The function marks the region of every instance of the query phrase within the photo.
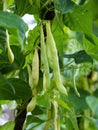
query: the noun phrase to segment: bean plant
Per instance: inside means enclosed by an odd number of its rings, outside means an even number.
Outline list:
[[[68,130],[98,130],[98,62],[98,7],[98,0],[0,0],[0,106],[6,104],[14,111],[14,120],[8,122],[1,126],[0,125],[0,130]],[[36,25],[33,29],[29,29],[29,25],[22,19],[26,14],[30,15],[36,21]],[[0,108],[1,114],[3,113],[1,107]]]

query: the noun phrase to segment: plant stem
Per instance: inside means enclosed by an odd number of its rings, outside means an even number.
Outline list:
[[[17,113],[18,114],[19,113],[20,113],[16,118],[15,121],[15,123],[14,130],[22,130],[24,122],[26,117],[26,113],[27,113],[25,108],[21,113],[20,112],[20,108]]]
[[[14,130],[23,130],[24,124],[24,120],[25,122],[27,112],[26,108],[27,106],[27,102],[23,100],[20,106],[18,106],[17,111],[16,118],[15,119],[15,123]]]
[[[55,101],[53,101],[54,109],[54,130],[58,130],[58,103]]]
[[[45,126],[44,130],[48,130],[50,125],[51,112],[51,109],[48,109],[47,114],[48,112],[48,119]]]
[[[6,11],[7,9],[7,0],[2,0],[3,2],[3,11]]]

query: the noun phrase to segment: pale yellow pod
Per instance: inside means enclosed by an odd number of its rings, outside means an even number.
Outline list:
[[[44,72],[43,75],[43,91],[46,92],[48,87],[47,84],[48,86],[46,76]]]
[[[14,62],[14,55],[10,47],[9,39],[9,35],[7,30],[6,32],[7,36],[7,43],[8,55],[9,60],[11,64]]]
[[[53,64],[51,66],[53,70],[54,78],[56,85],[59,91],[64,94],[67,95],[67,93],[66,89],[63,85],[61,78],[60,72],[59,61],[58,54],[55,41],[52,34],[50,26],[50,22],[47,22],[46,24],[46,28],[47,36],[46,41],[49,53],[51,54],[50,57],[48,55],[50,62]]]
[[[49,90],[50,84],[50,79],[49,66],[46,52],[46,48],[44,40],[44,37],[43,28],[41,24],[41,61],[43,65],[43,88],[45,92],[48,88]]]
[[[50,22],[48,21],[46,24],[46,30],[47,34],[46,41],[47,47],[49,48],[48,52],[50,49],[50,52],[49,52],[51,56],[50,59],[51,60],[53,69],[57,71],[59,70],[58,59],[58,57],[56,45],[52,34],[50,26]]]
[[[60,130],[60,116],[58,114],[57,123],[57,130]]]
[[[48,62],[50,67],[53,68],[53,64],[52,55],[51,53],[49,43],[48,45],[46,41],[46,51]]]
[[[57,102],[53,100],[54,112],[54,130],[58,130],[58,103]]]
[[[67,92],[67,91],[62,82],[61,78],[60,73],[56,72],[54,72],[54,79],[58,90],[63,94],[68,95]]]
[[[32,76],[33,80],[32,78],[33,82],[33,88],[34,88],[38,85],[39,77],[39,61],[38,50],[36,48],[35,50],[32,62]]]
[[[9,45],[8,48],[8,57],[11,64],[14,62],[14,55]]]
[[[30,65],[27,66],[27,67],[29,78],[29,84],[31,88],[32,91],[33,88],[33,84],[32,71]]]
[[[36,106],[36,97],[37,96],[33,97],[32,98],[28,105],[27,106],[27,112],[32,112]]]

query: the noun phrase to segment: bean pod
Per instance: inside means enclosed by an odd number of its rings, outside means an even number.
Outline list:
[[[63,85],[61,78],[60,72],[59,61],[57,51],[56,44],[53,37],[50,26],[50,22],[48,22],[46,23],[46,27],[47,37],[46,42],[48,50],[48,54],[49,52],[48,56],[51,64],[52,70],[53,68],[54,79],[57,87],[60,92],[66,95],[67,95],[67,93],[66,89]],[[49,58],[49,54],[51,54],[50,56]]]
[[[9,41],[9,36],[8,31],[6,31],[7,37],[7,43],[8,55],[9,60],[11,64],[14,62],[14,55],[11,49]]]
[[[43,67],[43,88],[45,92],[49,87],[50,85],[50,81],[49,68],[48,61],[46,52],[46,48],[44,40],[44,37],[43,28],[41,24],[41,59]]]

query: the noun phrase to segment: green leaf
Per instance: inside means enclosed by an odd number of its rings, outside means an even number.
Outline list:
[[[28,115],[27,118],[26,126],[26,130],[30,130],[28,129],[33,130],[39,130],[35,128],[38,127],[36,126],[40,127],[38,128],[42,130],[40,125],[46,121],[44,120],[39,118],[39,117],[31,115]]]
[[[10,7],[11,5],[12,7],[14,0],[7,0],[7,5],[9,9]]]
[[[0,76],[0,85],[1,83],[0,88],[0,100],[10,100],[23,99],[30,98],[32,94],[31,91],[31,90],[27,83],[24,82],[24,81],[17,78],[7,79],[2,76]]]
[[[15,0],[15,13],[18,15],[23,16],[24,14],[23,10],[24,12],[24,8],[26,4],[26,0],[21,0],[23,1],[19,0]],[[28,3],[29,3],[29,2],[28,1]]]
[[[41,110],[45,108],[42,107],[37,105],[33,111],[32,110],[32,115],[38,115],[43,114],[43,110]]]
[[[94,24],[93,25],[93,32],[98,38],[98,25]]]
[[[93,95],[98,98],[98,90],[97,88],[96,91],[95,90]]]
[[[36,123],[32,123],[30,124],[29,124],[25,130],[44,130],[45,124],[46,123],[38,123],[40,124]]]
[[[24,65],[25,61],[25,54],[24,56],[23,52],[20,47],[15,45],[12,45],[10,46],[14,54],[14,58],[15,57],[13,65],[16,66],[18,67],[16,68],[20,68]]]
[[[53,20],[52,27],[52,33],[55,40],[55,41],[59,54],[62,54],[63,52],[64,46],[66,42],[67,38],[67,36],[64,32],[63,30],[64,24],[63,25],[62,20],[60,20],[62,18],[58,17],[59,19],[59,22],[56,18]]]
[[[80,51],[79,51],[73,54],[63,54],[63,57],[68,58],[74,58],[76,64],[84,63],[85,62],[89,62],[93,63],[93,61],[92,57],[88,55],[85,51],[86,50],[82,50]]]
[[[93,123],[96,129],[97,130],[98,128],[98,119],[93,118],[93,117],[86,116],[86,117],[89,121]],[[94,130],[95,130],[95,129],[94,128]]]
[[[17,68],[11,64],[10,63],[8,59],[7,55],[4,51],[4,54],[3,51],[0,55],[0,71],[2,74],[6,74],[15,70]]]
[[[68,13],[63,15],[63,20],[64,24],[70,28],[72,30],[79,32],[83,32],[86,36],[86,38],[94,44],[95,44],[94,39],[93,41],[92,30],[92,1],[90,0],[87,2],[85,2],[87,3],[80,6],[75,6],[75,7],[72,11]]]
[[[38,117],[32,115],[28,115],[30,116],[27,116],[27,124],[34,123],[34,122],[37,123],[41,123],[45,120],[42,120]]]
[[[75,113],[74,111],[73,111],[69,113],[70,119],[70,120],[72,123],[73,127],[75,130],[79,130],[78,124]]]
[[[3,1],[0,1],[0,11],[3,10]]]
[[[88,55],[89,55],[96,60],[98,60],[98,36],[97,38],[94,34],[93,37],[93,38],[95,42],[95,44],[93,44],[85,37],[83,37],[83,46]]]
[[[66,103],[60,99],[56,97],[53,99],[60,105],[64,108],[68,110],[68,111],[72,111],[71,110],[67,104],[68,103]]]
[[[11,121],[7,123],[2,126],[0,126],[0,130],[13,130],[14,128],[15,123]]]
[[[56,0],[54,1],[55,7],[55,8],[63,14],[68,12],[72,10],[71,9],[75,6],[75,3],[71,0]]]
[[[26,58],[26,62],[28,65],[28,62],[32,61],[33,53],[34,47],[35,49],[38,45],[40,41],[39,42],[40,38],[39,33],[39,27],[41,26],[35,26],[34,29],[29,31],[27,39],[28,43],[29,44],[25,44],[25,49],[26,53],[25,51]]]
[[[22,19],[18,16],[9,12],[6,12],[0,11],[0,27],[5,27],[3,28],[8,29],[9,33],[10,33],[14,36],[12,37],[17,37],[18,42],[20,43],[23,48],[24,37],[25,39],[25,34],[27,30],[27,26]]]
[[[66,122],[66,126],[64,127],[68,129],[66,130],[73,130],[73,126],[71,121],[69,120],[71,119],[67,119]]]
[[[29,31],[28,35],[28,39],[27,39],[28,41],[28,45],[26,46],[26,50],[30,50],[34,48],[33,47],[39,43],[39,36],[40,38],[39,34],[40,26],[35,26],[34,29]]]
[[[91,0],[89,1],[85,4],[80,6],[75,6],[75,8],[70,12],[64,15],[63,16],[63,20],[64,24],[68,26],[68,28],[69,26],[71,30],[74,30],[79,32],[82,31],[80,32],[85,32],[86,34],[91,33],[92,33],[92,19],[91,4]]]
[[[98,10],[97,12],[98,8],[98,5],[97,7],[98,3],[98,0],[92,0],[92,6],[93,14],[93,18],[94,22],[98,25],[98,16],[97,18],[98,14]]]
[[[93,96],[87,96],[86,99],[86,101],[89,107],[95,116],[98,118],[98,98],[97,98]]]
[[[27,83],[28,83],[29,79],[27,68],[26,66],[25,68],[20,70],[19,74],[19,78],[23,80]]]
[[[88,92],[83,90],[84,89],[79,89],[78,87],[78,89],[80,96],[81,97],[77,97],[77,96],[74,91],[74,89],[70,88],[70,89],[67,99],[66,97],[66,102],[67,100],[68,104],[70,104],[72,108],[74,108],[76,112],[84,112],[82,111],[88,108],[87,104],[85,100],[86,96],[90,95],[89,94]]]
[[[16,70],[21,69],[25,62],[25,57],[22,51],[21,52],[21,48],[18,46],[13,45],[12,47],[11,45],[11,48],[14,54],[15,60],[14,58],[14,63],[12,64],[10,64],[8,57],[7,52],[2,52],[0,55],[0,72],[3,74],[7,74],[11,72]]]
[[[44,93],[46,94],[37,96],[37,104],[41,106],[42,107],[48,108],[50,104],[49,100],[50,102],[50,97],[49,99],[50,95],[49,93]]]
[[[39,12],[38,5],[37,1],[38,3],[39,1],[38,0],[34,1],[35,0],[31,0],[32,2],[32,3],[28,0],[15,0],[15,13],[20,16],[23,16],[25,14],[35,14]]]
[[[0,107],[2,104],[6,104],[9,103],[9,100],[0,100]]]
[[[6,34],[6,30],[2,27],[0,27],[0,49],[5,50],[6,41],[7,39]]]

